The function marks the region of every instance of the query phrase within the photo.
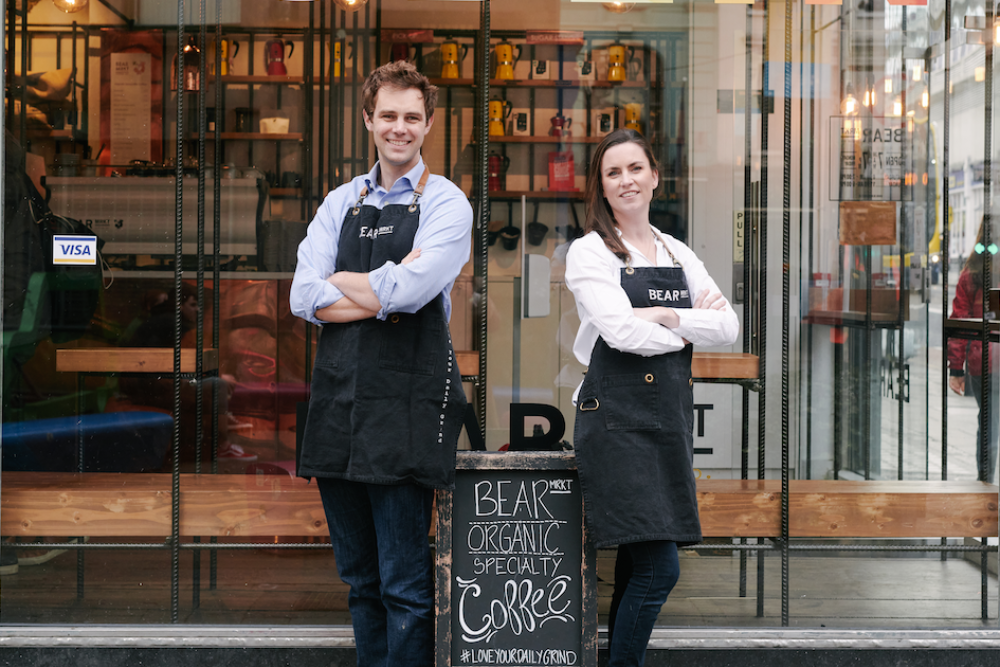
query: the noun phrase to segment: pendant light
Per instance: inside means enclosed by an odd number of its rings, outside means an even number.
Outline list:
[[[369,0],[333,0],[334,5],[349,13],[359,11]]]
[[[635,6],[636,2],[630,2],[617,1],[613,2],[607,2],[603,3],[603,7],[608,11],[613,13],[620,14],[626,13],[632,10]]]
[[[81,11],[87,8],[89,4],[89,0],[53,0],[54,6],[61,11],[68,14]]]

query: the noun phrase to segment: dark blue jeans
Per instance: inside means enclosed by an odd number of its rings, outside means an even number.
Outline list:
[[[998,450],[998,439],[1000,439],[1000,431],[998,431],[998,394],[998,380],[994,375],[991,379],[990,428],[988,442],[988,459],[984,461],[980,447],[981,429],[981,415],[977,417],[977,436],[975,445],[977,465],[980,480],[987,481],[992,484],[996,477]],[[982,410],[982,377],[978,375],[967,374],[968,385],[977,402],[977,406]]]
[[[679,563],[676,542],[654,541],[619,545],[615,568],[615,582],[608,625],[609,653],[608,667],[639,667],[643,665],[648,642],[658,614],[679,578]]]
[[[350,586],[348,601],[354,630],[359,667],[431,667],[434,655],[434,593],[432,560],[428,539],[434,491],[413,485],[380,485],[359,483],[336,479],[316,478],[327,519],[338,572],[342,580]]]

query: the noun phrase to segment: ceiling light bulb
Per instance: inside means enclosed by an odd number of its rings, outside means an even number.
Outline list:
[[[347,12],[356,12],[368,2],[368,0],[333,0],[334,5]]]
[[[89,4],[89,0],[53,0],[54,6],[61,11],[68,14],[81,11],[87,8]]]
[[[613,13],[621,14],[626,13],[633,9],[636,3],[632,2],[614,1],[616,2],[606,2],[602,5],[605,9]]]

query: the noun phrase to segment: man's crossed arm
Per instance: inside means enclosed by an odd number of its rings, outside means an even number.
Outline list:
[[[375,317],[382,306],[377,296],[372,289],[369,282],[367,273],[340,271],[328,277],[327,281],[342,291],[345,296],[330,305],[316,311],[316,318],[325,322],[338,323],[344,323],[363,320]],[[420,257],[420,248],[415,248],[399,263],[405,265]]]

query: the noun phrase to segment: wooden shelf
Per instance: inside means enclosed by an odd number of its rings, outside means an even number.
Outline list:
[[[649,83],[636,81],[614,82],[609,81],[552,79],[543,80],[537,79],[520,79],[510,80],[490,79],[490,87],[537,88],[596,88],[609,89],[617,87],[634,89],[657,88],[661,85],[654,82]],[[437,86],[475,86],[475,80],[470,78],[439,78],[430,77],[431,83]]]
[[[597,144],[601,142],[604,137],[590,137],[578,136],[560,137],[548,136],[544,135],[540,136],[502,136],[490,135],[490,143],[507,144],[568,144],[572,143],[593,144]]]
[[[112,373],[146,373],[169,374],[173,372],[173,348],[70,348],[57,350],[56,368],[58,372]],[[184,347],[181,351],[181,373],[195,373],[196,350]],[[218,352],[214,349],[204,349],[203,354],[203,371],[215,371],[218,367]]]
[[[302,188],[271,188],[269,193],[272,198],[300,198],[302,195]]]
[[[303,76],[281,76],[259,75],[225,75],[220,80],[225,84],[249,84],[254,83],[277,84],[304,84],[305,80]],[[214,82],[217,78],[211,75],[208,79],[209,82]]]
[[[493,191],[488,194],[493,199],[519,199],[524,195],[530,200],[577,200],[582,201],[584,196],[583,191]]]
[[[47,130],[39,128],[29,128],[27,132],[28,138],[37,140],[42,139],[46,139],[58,141],[87,141],[87,136],[82,130],[76,129]]]
[[[276,133],[244,132],[221,132],[221,139],[226,140],[248,140],[291,141],[303,141],[303,133],[284,133],[280,134]],[[189,135],[189,139],[194,140],[198,139],[198,133],[193,133]],[[205,137],[214,139],[214,133],[208,132]]]

